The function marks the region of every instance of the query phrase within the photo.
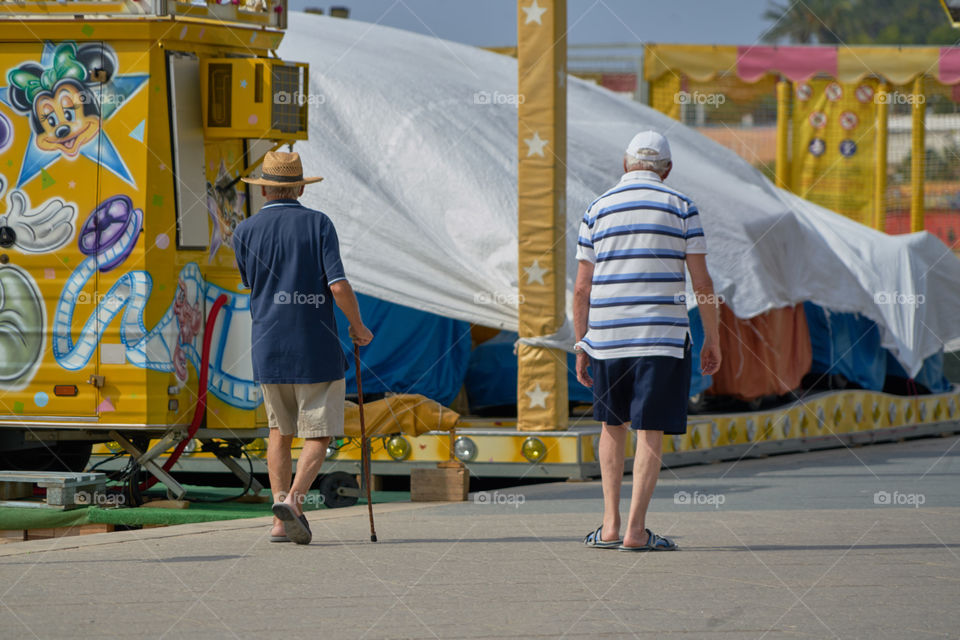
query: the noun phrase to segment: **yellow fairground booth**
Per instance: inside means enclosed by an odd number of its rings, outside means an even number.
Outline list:
[[[259,205],[238,178],[256,167],[267,150],[307,137],[307,66],[275,57],[287,19],[285,1],[226,2],[142,0],[91,2],[69,0],[62,2],[5,2],[0,4],[0,194],[0,394],[0,451],[16,451],[19,462],[47,458],[73,468],[78,440],[109,439],[138,457],[153,438],[160,438],[143,464],[179,492],[177,485],[153,461],[157,453],[182,440],[193,422],[211,428],[249,429],[263,423],[258,385],[253,384],[249,360],[237,356],[249,348],[250,317],[229,244],[233,228]],[[206,393],[199,392],[198,378],[209,378]]]

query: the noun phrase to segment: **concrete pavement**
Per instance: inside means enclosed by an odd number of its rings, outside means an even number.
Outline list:
[[[599,483],[560,483],[503,489],[457,505],[391,504],[377,507],[378,544],[370,544],[365,507],[320,512],[311,516],[315,540],[309,547],[267,543],[268,519],[225,522],[11,544],[0,547],[0,638],[86,638],[119,637],[208,638],[807,638],[960,638],[960,438],[952,437],[665,470],[651,508],[650,527],[679,541],[681,552],[638,554],[584,548],[579,539],[600,521]]]

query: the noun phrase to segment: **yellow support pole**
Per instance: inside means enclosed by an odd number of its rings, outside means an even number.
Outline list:
[[[518,332],[521,339],[542,337],[555,333],[562,327],[566,317],[566,210],[565,197],[566,175],[566,0],[518,0],[518,200]],[[521,341],[517,347],[518,367],[517,392],[518,430],[537,431],[566,429],[568,423],[567,355],[564,351],[530,345]]]
[[[790,173],[788,152],[790,121],[790,103],[792,96],[792,83],[787,80],[782,80],[777,83],[777,127],[775,173],[775,183],[777,187],[784,189],[790,189],[789,178]]]
[[[889,86],[886,82],[882,82],[877,86],[876,97],[877,104],[876,123],[876,151],[874,189],[874,208],[873,227],[880,231],[885,231],[886,205],[887,171],[889,92]]]
[[[924,194],[925,150],[925,106],[924,79],[921,74],[915,78],[913,91],[912,120],[911,182],[912,189],[911,206],[911,232],[916,232],[924,230]]]

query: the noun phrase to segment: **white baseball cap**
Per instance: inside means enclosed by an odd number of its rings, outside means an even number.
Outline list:
[[[651,130],[647,130],[636,134],[630,142],[626,150],[627,154],[634,158],[650,160],[670,160],[671,153],[668,141],[663,135]],[[656,153],[642,154],[638,154],[641,149],[649,150]]]

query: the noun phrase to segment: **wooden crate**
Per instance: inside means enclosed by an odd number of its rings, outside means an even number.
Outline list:
[[[31,498],[33,495],[33,484],[29,482],[0,482],[0,500],[16,500],[24,498]]]
[[[91,523],[82,525],[52,528],[21,530],[0,530],[0,543],[15,542],[57,538],[67,536],[73,536],[112,532],[114,532],[114,524]]]
[[[31,529],[26,532],[26,539],[31,540],[57,538],[67,536],[73,536],[113,532],[115,528],[113,524],[92,523],[83,525],[43,529]]]
[[[439,501],[466,501],[469,490],[469,474],[463,466],[453,466],[448,463],[443,463],[437,468],[416,468],[411,471],[410,481],[411,493],[411,501],[416,502]]]

